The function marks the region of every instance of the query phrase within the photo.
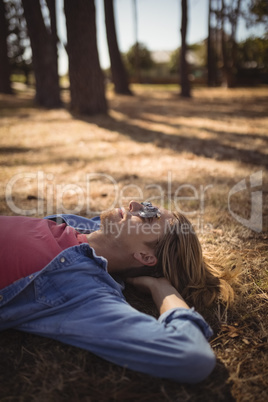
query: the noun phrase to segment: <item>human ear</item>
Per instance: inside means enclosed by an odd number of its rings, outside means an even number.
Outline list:
[[[153,266],[156,265],[157,261],[157,259],[154,255],[149,253],[135,252],[134,254],[134,258],[138,261],[143,265],[149,266]]]

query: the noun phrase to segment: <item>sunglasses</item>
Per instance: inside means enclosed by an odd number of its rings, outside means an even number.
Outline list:
[[[138,215],[142,218],[156,218],[154,217],[160,218],[161,214],[160,210],[156,207],[155,207],[149,202],[142,202],[141,205],[142,205],[142,209],[138,211]]]

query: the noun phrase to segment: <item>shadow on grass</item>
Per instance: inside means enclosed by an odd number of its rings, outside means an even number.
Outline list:
[[[109,116],[86,117],[79,115],[73,114],[73,117],[89,123],[94,123],[103,128],[116,131],[128,137],[137,142],[144,143],[152,143],[161,148],[168,148],[178,153],[187,152],[191,153],[195,155],[218,160],[235,161],[258,166],[263,166],[268,167],[268,162],[267,155],[254,149],[240,149],[236,146],[227,145],[223,143],[224,136],[223,133],[215,131],[218,139],[209,139],[187,136],[178,133],[178,135],[161,133],[162,132],[146,129],[125,121],[118,121]],[[239,145],[238,139],[243,143],[243,134],[229,133],[226,135],[237,145]],[[187,131],[188,126],[180,126],[181,131]]]
[[[190,98],[183,98],[173,93],[169,93],[169,96],[156,98],[150,97],[146,91],[143,95],[136,95],[130,100],[121,96],[116,97],[117,102],[112,102],[111,109],[124,113],[130,117],[141,117],[145,112],[149,112],[158,116],[164,115],[169,116],[197,117],[206,118],[219,121],[228,119],[230,117],[234,117],[239,119],[254,118],[262,118],[266,115],[266,111],[268,106],[268,97],[264,96],[259,96],[243,97],[243,94],[232,97],[232,92],[230,91],[230,96],[217,96],[211,97],[205,96],[201,96]]]
[[[248,119],[265,118],[268,102],[267,96],[244,96],[243,91],[239,92],[230,92],[230,96],[204,96],[195,97],[189,100],[184,100],[174,93],[159,93],[154,96],[149,93],[136,94],[133,98],[118,96],[110,101],[110,110],[122,114],[124,119],[118,120],[110,116],[102,116],[86,117],[72,113],[73,117],[89,123],[94,123],[104,129],[116,131],[125,136],[129,137],[136,142],[145,143],[152,143],[161,148],[168,148],[178,153],[187,152],[195,155],[218,160],[235,161],[258,166],[268,166],[268,157],[257,142],[261,140],[266,148],[268,140],[265,132],[261,135],[248,132],[250,128],[249,126],[244,134],[243,132],[248,123]],[[229,126],[232,118],[241,121],[242,132],[223,131],[204,126],[203,118],[219,122],[219,126],[224,122]],[[177,131],[173,135],[144,127],[144,123],[148,125],[158,123]],[[195,136],[187,133],[191,128],[212,134],[214,138],[203,138],[197,131]],[[189,124],[172,124],[172,119],[177,117],[189,118]],[[200,118],[200,125],[192,127],[190,118]]]
[[[243,119],[264,117],[267,106],[267,98],[263,96],[252,96],[251,98],[240,96],[227,98],[215,97],[193,98],[187,101],[182,99],[172,92],[163,98],[159,97],[149,97],[148,93],[140,94],[130,97],[118,96],[110,102],[110,110],[122,113],[126,117],[120,121],[110,116],[97,116],[87,117],[72,113],[73,118],[95,124],[104,129],[116,131],[125,136],[129,137],[134,141],[142,143],[154,143],[157,147],[170,149],[179,154],[183,152],[191,153],[194,155],[222,161],[236,161],[252,165],[268,167],[268,160],[267,155],[259,149],[255,149],[255,141],[262,141],[267,145],[268,139],[265,135],[221,131],[201,125],[203,118],[222,122],[234,117]],[[29,96],[19,98],[13,95],[0,99],[1,116],[9,116],[14,108],[34,108],[34,102]],[[186,134],[191,126],[191,121],[187,124],[174,124],[166,120],[170,117],[201,118],[199,130],[212,134],[214,138],[202,138],[197,132],[195,136]],[[139,126],[135,119],[148,124],[157,122],[178,131],[177,134],[169,134]],[[21,153],[30,151],[30,149],[16,147],[12,148],[2,147],[0,153]],[[17,117],[30,118],[28,114],[23,114],[21,110]],[[246,142],[246,147],[240,147]],[[152,117],[157,116],[156,122]]]
[[[0,154],[7,154],[22,153],[26,153],[33,150],[33,148],[25,147],[21,147],[13,146],[7,147],[3,146],[5,147],[0,147]]]

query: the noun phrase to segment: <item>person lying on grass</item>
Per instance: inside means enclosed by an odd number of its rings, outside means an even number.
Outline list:
[[[232,292],[221,271],[205,262],[199,241],[188,219],[183,215],[158,208],[149,203],[140,203],[131,201],[128,208],[116,208],[92,219],[71,215],[53,215],[43,219],[19,216],[0,216],[1,263],[0,276],[0,330],[12,328],[47,337],[88,350],[107,360],[130,369],[156,376],[181,382],[194,383],[204,380],[212,371],[215,365],[215,356],[208,342],[212,332],[205,320],[194,308],[209,306],[217,297],[229,299]],[[138,311],[128,304],[123,296],[124,280],[138,289],[150,294],[160,314],[158,319]]]

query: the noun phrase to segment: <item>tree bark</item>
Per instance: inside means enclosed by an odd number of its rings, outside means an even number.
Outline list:
[[[215,87],[217,84],[217,66],[216,59],[217,57],[216,52],[217,44],[216,31],[217,27],[215,27],[213,31],[213,29],[211,25],[212,7],[212,0],[209,0],[208,22],[208,30],[207,51],[207,73],[208,71],[207,80],[207,85],[210,87]]]
[[[49,10],[50,17],[50,21],[51,33],[56,44],[58,41],[57,30],[56,13],[56,9],[55,0],[46,0],[47,6]],[[56,48],[57,50],[57,47]]]
[[[58,72],[57,53],[57,44],[54,37],[51,32],[49,32],[45,25],[42,14],[39,1],[35,0],[22,0],[23,7],[32,49],[33,66],[34,70],[36,85],[36,102],[41,106],[52,108],[61,106],[60,92]],[[54,4],[54,10],[55,8],[55,0],[53,0]]]
[[[231,59],[232,79],[232,87],[236,86],[237,81],[236,77],[237,59],[237,48],[236,35],[237,31],[238,19],[240,14],[241,0],[237,0],[236,8],[234,10],[233,15],[233,19],[231,19],[231,42],[232,40],[231,47]]]
[[[208,21],[208,30],[207,49],[207,73],[208,71],[207,79],[207,83],[209,87],[213,86],[213,78],[212,63],[212,40],[211,17],[211,4],[212,0],[209,0],[209,4]]]
[[[7,34],[8,36],[7,22],[5,18],[5,5],[3,1],[4,0],[0,0],[0,61],[1,59],[0,66],[0,93],[12,94],[10,78],[11,71],[7,51]]]
[[[226,10],[225,1],[221,0],[221,44],[222,48],[223,68],[225,79],[225,83],[228,88],[231,88],[235,86],[236,80],[235,74],[236,54],[237,50],[235,38],[236,33],[237,23],[240,11],[240,0],[237,3],[237,7],[234,11],[232,10],[227,13]],[[231,25],[231,36],[229,42],[231,42],[231,48],[228,53],[227,46],[227,36],[225,32],[225,21],[228,17]]]
[[[142,81],[141,72],[141,68],[140,49],[140,45],[138,41],[138,21],[137,8],[137,4],[136,0],[133,0],[134,21],[135,43],[134,47],[135,57],[135,78],[136,82],[141,83]]]
[[[104,0],[105,16],[106,32],[109,52],[111,65],[112,78],[114,85],[115,92],[119,94],[132,95],[132,93],[129,88],[128,80],[125,68],[123,64],[121,56],[118,45],[116,31],[114,13],[113,0]]]
[[[181,3],[182,14],[181,25],[181,52],[180,56],[181,72],[181,96],[186,97],[191,97],[190,83],[188,75],[188,64],[186,58],[187,49],[186,38],[187,31],[188,17],[187,0],[182,0]]]
[[[71,96],[71,109],[78,113],[91,115],[107,112],[107,104],[105,96],[104,79],[100,66],[96,38],[95,5],[93,0],[64,0],[64,6],[66,19],[67,33],[67,49],[69,60],[69,72]]]
[[[229,74],[228,59],[226,46],[225,29],[225,4],[224,0],[221,0],[221,45],[222,57],[223,65],[224,81],[225,79],[224,85],[229,87],[229,83],[228,85],[229,79]]]

